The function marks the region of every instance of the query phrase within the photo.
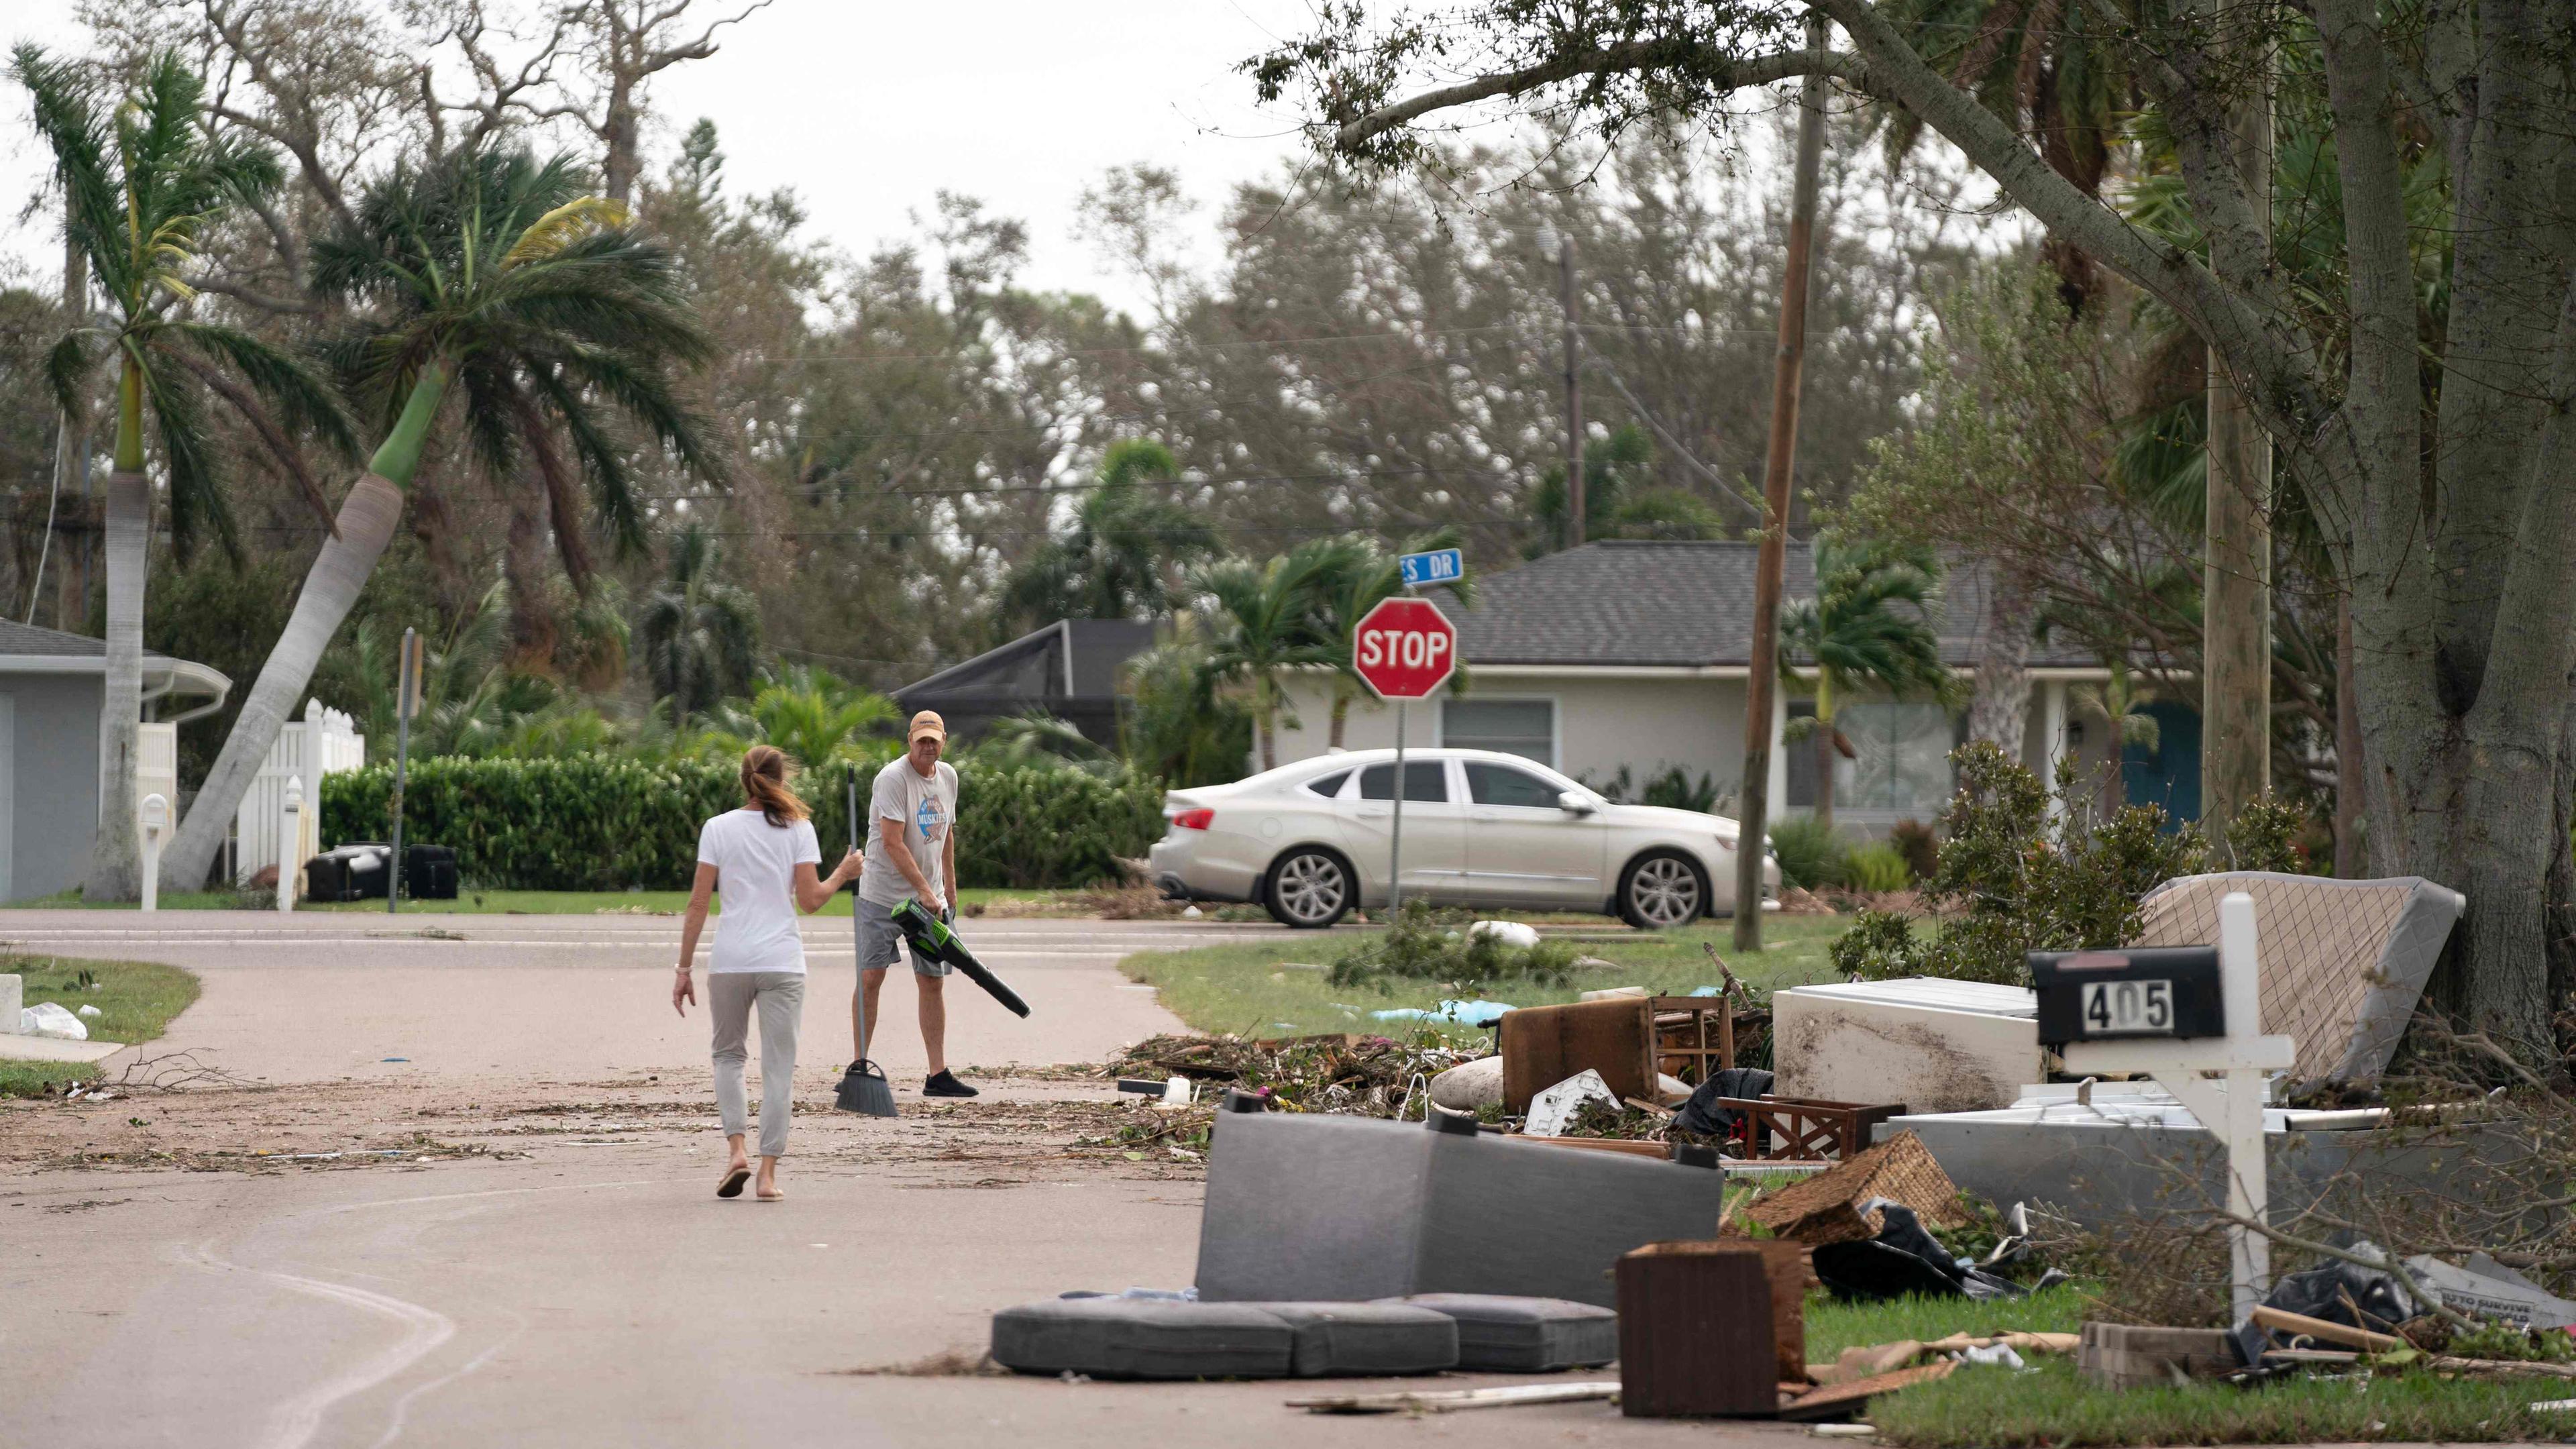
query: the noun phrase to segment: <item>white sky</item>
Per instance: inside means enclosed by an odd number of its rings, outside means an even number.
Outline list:
[[[1306,0],[780,0],[722,35],[718,55],[664,72],[649,99],[662,125],[648,147],[658,163],[697,116],[712,116],[720,129],[729,189],[746,194],[792,186],[808,211],[810,231],[856,256],[909,229],[910,214],[928,215],[941,188],[981,197],[992,211],[1030,223],[1032,259],[1025,281],[1040,287],[1101,292],[1123,306],[1142,301],[1069,234],[1079,194],[1111,165],[1147,160],[1174,168],[1203,204],[1302,149],[1285,116],[1260,113],[1234,64],[1310,23]],[[0,108],[0,265],[50,278],[59,266],[58,235],[45,220],[18,222],[43,173],[43,160],[26,124],[23,96],[12,85]],[[85,40],[68,0],[15,0],[0,23],[0,41],[78,47]],[[1213,256],[1213,227],[1199,226],[1199,242]],[[723,15],[726,0],[701,0],[699,10]]]

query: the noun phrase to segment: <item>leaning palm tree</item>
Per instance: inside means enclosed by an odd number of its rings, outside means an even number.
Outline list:
[[[329,384],[303,362],[247,333],[195,318],[187,279],[202,238],[230,205],[263,200],[282,179],[274,155],[210,132],[199,123],[202,83],[171,53],[152,58],[124,103],[114,106],[73,67],[25,44],[15,50],[13,72],[33,97],[36,128],[50,149],[65,196],[68,236],[109,301],[101,324],[64,335],[48,363],[65,414],[79,413],[93,369],[113,358],[117,374],[113,466],[105,485],[106,620],[99,821],[83,893],[86,900],[133,900],[141,888],[135,799],[141,689],[142,623],[152,491],[145,473],[147,413],[163,454],[174,543],[184,554],[210,525],[229,551],[236,545],[206,412],[209,393],[244,416],[255,436],[327,519],[330,513],[289,434],[314,430],[348,451],[355,441]]]
[[[712,533],[693,521],[672,535],[665,577],[648,598],[641,621],[647,674],[658,697],[670,698],[672,728],[685,732],[692,713],[747,688],[757,660],[758,605],[750,593],[717,577],[718,551]]]
[[[1192,582],[1207,596],[1215,614],[1209,649],[1200,664],[1210,682],[1242,689],[1249,697],[1264,770],[1277,765],[1276,732],[1287,704],[1280,674],[1292,668],[1332,664],[1333,648],[1318,632],[1316,590],[1333,555],[1328,545],[1308,544],[1260,565],[1244,559],[1229,559],[1193,573]]]
[[[1955,685],[1939,654],[1938,639],[1926,613],[1937,587],[1939,564],[1929,547],[1874,542],[1848,545],[1824,536],[1814,543],[1817,596],[1784,611],[1781,626],[1782,676],[1796,682],[1801,672],[1790,660],[1803,656],[1813,677],[1816,713],[1809,727],[1815,743],[1817,772],[1815,821],[1827,831],[1834,826],[1834,762],[1858,754],[1834,722],[1844,695],[1874,685],[1899,698],[1922,692],[1947,700]]]
[[[584,517],[582,492],[621,550],[641,551],[646,535],[628,456],[611,429],[620,414],[684,467],[708,479],[723,473],[697,422],[673,392],[670,367],[708,362],[715,346],[693,316],[671,252],[629,229],[624,207],[589,194],[590,177],[566,159],[540,162],[524,151],[462,150],[420,166],[401,165],[366,189],[350,220],[312,247],[314,288],[360,307],[370,327],[340,350],[357,387],[379,400],[392,422],[370,465],[340,505],[336,532],[316,557],[295,606],[164,865],[174,883],[202,881],[249,783],[388,543],[444,399],[457,392],[465,448],[493,480],[543,487],[557,542],[578,577]]]

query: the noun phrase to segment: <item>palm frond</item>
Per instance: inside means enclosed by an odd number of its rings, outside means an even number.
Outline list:
[[[630,211],[624,203],[602,197],[583,197],[556,207],[525,228],[501,262],[503,270],[555,256],[576,240],[604,232],[620,230],[628,226]]]
[[[237,562],[242,557],[236,527],[221,484],[218,461],[210,443],[196,382],[182,372],[152,366],[146,357],[140,371],[166,465],[173,551],[182,562],[192,557],[206,530],[211,527],[227,558]],[[128,342],[133,354],[144,352],[140,342]]]
[[[279,420],[290,429],[319,437],[342,455],[354,457],[361,446],[341,395],[325,375],[308,360],[239,329],[189,320],[166,323],[161,330],[221,359],[275,409]]]
[[[89,339],[77,330],[63,335],[48,352],[45,363],[48,382],[60,410],[76,420],[86,420],[89,400],[86,389],[97,363]]]
[[[32,93],[35,128],[53,154],[55,177],[65,190],[67,224],[73,241],[87,257],[98,282],[112,292],[123,293],[131,271],[124,239],[124,187],[111,165],[112,134],[95,85],[70,61],[56,61],[34,44],[23,43],[14,48],[12,73]]]

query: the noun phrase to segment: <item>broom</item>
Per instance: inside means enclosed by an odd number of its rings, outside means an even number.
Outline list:
[[[835,1105],[841,1110],[879,1117],[895,1117],[897,1110],[885,1072],[862,1056],[851,1065],[840,1082]],[[852,851],[860,848],[858,795],[854,767],[845,767],[845,789]],[[866,1041],[864,982],[854,986],[854,1008],[860,1041]],[[854,945],[863,949],[856,882],[851,883]]]

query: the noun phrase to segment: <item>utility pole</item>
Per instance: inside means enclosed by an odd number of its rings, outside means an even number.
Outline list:
[[[1564,381],[1567,401],[1566,467],[1567,471],[1565,548],[1580,547],[1586,540],[1587,505],[1584,457],[1585,429],[1579,372],[1581,356],[1580,299],[1576,284],[1575,239],[1570,231],[1561,234],[1558,252],[1560,301],[1563,318]]]
[[[2269,792],[2269,698],[2271,675],[2271,443],[2214,349],[2207,354],[2206,531],[2204,594],[2202,822],[2215,840],[2242,809]],[[2269,63],[2255,58],[2244,68],[2249,92],[2230,106],[2228,130],[2252,211],[2269,239],[2274,145]],[[2267,7],[2255,6],[2230,47],[2242,58],[2265,54]]]
[[[1761,893],[1771,801],[1768,795],[1779,656],[1778,633],[1799,406],[1812,248],[1824,130],[1825,79],[1810,73],[1802,84],[1796,145],[1792,205],[1778,334],[1774,397],[1766,457],[1764,527],[1758,550],[1744,735],[1745,755],[1739,798],[1733,943],[1738,952],[1762,949]],[[1828,40],[1823,14],[1810,10],[1805,43],[1811,51],[1822,51]]]

